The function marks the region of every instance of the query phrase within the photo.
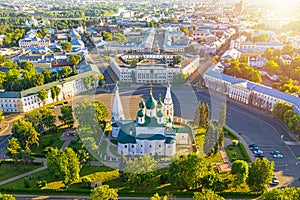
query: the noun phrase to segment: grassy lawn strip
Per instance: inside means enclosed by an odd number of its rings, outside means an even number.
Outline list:
[[[119,156],[117,152],[117,147],[112,145],[110,145],[110,151],[114,156],[118,157]]]
[[[59,130],[55,133],[47,133],[41,134],[41,135],[39,139],[39,144],[41,144],[37,147],[32,149],[32,151],[33,155],[38,154],[44,154],[46,153],[45,148],[50,147],[56,148],[54,147],[56,147],[60,149],[64,143],[65,142],[59,139],[61,136],[63,132],[63,130]]]
[[[103,140],[101,143],[100,147],[100,151],[102,154],[103,155],[107,155],[106,151],[107,145],[107,141]]]
[[[221,156],[220,151],[219,151],[215,154],[205,158],[205,160],[207,160],[212,163],[222,163],[223,161],[222,157]]]
[[[232,140],[239,140],[239,139],[235,134],[228,130],[229,129],[224,128],[224,131],[225,135],[224,133],[225,137],[226,137]]]
[[[22,163],[18,163],[17,167],[16,165],[15,167],[14,164],[10,163],[1,163],[0,166],[0,181],[2,181],[19,175],[38,168],[42,167],[42,162],[41,164],[37,164],[29,165],[25,166],[25,170],[24,171],[24,167]]]
[[[230,162],[234,162],[236,160],[245,160],[247,162],[251,162],[251,161],[248,155],[245,150],[245,148],[243,152],[244,145],[243,147],[243,144],[239,143],[238,145],[229,145],[229,146],[225,148],[225,150],[230,160]]]

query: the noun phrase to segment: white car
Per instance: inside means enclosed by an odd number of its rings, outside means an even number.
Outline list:
[[[283,155],[281,154],[274,154],[273,157],[276,158],[283,158]]]
[[[259,150],[254,151],[254,154],[258,155],[262,155],[263,153],[263,151],[258,149]]]

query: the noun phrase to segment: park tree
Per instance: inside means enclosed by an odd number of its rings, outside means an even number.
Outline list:
[[[124,168],[125,168],[127,163],[127,159],[125,155],[123,148],[121,151],[121,156],[119,166],[120,179],[121,178],[123,177]]]
[[[43,68],[42,73],[44,77],[44,82],[45,84],[48,83],[52,82],[52,72],[53,71],[44,69]]]
[[[77,119],[82,126],[89,125],[95,126],[97,123],[98,122],[102,128],[104,128],[108,119],[108,112],[106,107],[103,103],[103,102],[97,100],[93,101],[88,100],[84,100],[82,103],[78,103],[75,109],[75,115]]]
[[[182,73],[175,73],[172,78],[172,84],[175,86],[181,86],[185,84],[185,82],[186,84],[188,80],[188,76],[186,74]]]
[[[268,188],[269,182],[273,181],[272,180],[272,176],[274,172],[274,163],[273,161],[271,162],[266,159],[267,158],[259,159],[257,158],[251,165],[249,169],[249,174],[247,179],[247,183],[251,189],[251,190],[256,191],[262,191]]]
[[[199,101],[197,106],[196,111],[194,118],[194,122],[199,128],[203,128],[203,127],[207,126],[208,122],[209,122],[210,114],[209,105],[204,103],[204,102]]]
[[[41,113],[41,119],[40,126],[43,126],[43,132],[46,129],[50,129],[54,127],[55,127],[56,117],[54,111],[50,109],[44,108],[42,108],[37,111]]]
[[[4,120],[5,119],[3,115],[3,110],[4,109],[0,108],[0,122],[1,124]]]
[[[139,186],[142,185],[147,188],[148,187],[154,182],[155,178],[153,172],[154,169],[156,165],[156,160],[154,160],[151,156],[147,155],[143,155],[142,157],[136,158],[132,161],[133,160],[128,161],[125,166],[124,171],[125,172],[129,182],[133,185]]]
[[[265,69],[268,73],[273,74],[278,74],[279,72],[279,65],[273,60],[269,60],[265,65]]]
[[[67,66],[63,68],[62,71],[62,75],[64,78],[69,77],[72,73],[73,71],[71,67],[69,66]]]
[[[223,144],[224,138],[224,127],[226,124],[226,106],[225,102],[222,106],[222,109],[219,115],[219,119],[218,123],[219,125],[218,130],[219,134],[218,139],[218,144],[219,148],[221,148]]]
[[[174,188],[185,189],[192,189],[197,188],[201,186],[201,179],[205,176],[211,173],[213,173],[211,164],[206,161],[195,154],[190,154],[188,155],[182,155],[173,162],[171,164],[169,168],[169,180],[171,184]]]
[[[270,48],[267,48],[264,53],[263,56],[264,57],[269,60],[272,59],[273,55],[272,51],[273,52]]]
[[[15,162],[16,165],[20,152],[21,148],[21,147],[17,138],[13,137],[9,140],[8,139],[8,144],[7,149],[9,156],[13,158]]]
[[[38,93],[38,97],[42,102],[44,106],[46,104],[46,100],[48,95],[47,91],[45,89],[41,89]]]
[[[60,121],[62,121],[66,126],[67,124],[69,128],[73,126],[74,125],[74,121],[73,110],[72,106],[64,105],[61,108],[61,116],[58,117]]]
[[[10,194],[4,194],[0,193],[0,200],[16,200],[15,197],[14,197]]]
[[[72,46],[70,42],[65,42],[61,44],[62,48],[65,52],[71,52],[72,50]]]
[[[237,160],[232,163],[231,172],[233,174],[234,180],[235,185],[237,185],[241,184],[245,182],[248,176],[249,169],[248,164],[246,161],[241,160]]]
[[[275,104],[272,111],[272,114],[279,119],[283,121],[284,121],[284,115],[286,111],[291,110],[292,110],[292,107],[288,104],[280,102],[279,102]]]
[[[70,148],[66,148],[65,151],[56,148],[54,149],[52,148],[48,153],[46,157],[46,160],[49,171],[55,175],[58,179],[62,180],[65,185],[68,186],[74,181],[78,179],[79,178],[79,174],[81,167],[82,167],[80,163],[79,158],[75,152]]]
[[[91,77],[86,77],[83,79],[84,83],[86,89],[90,88],[91,84],[92,84],[92,80]]]
[[[82,60],[82,59],[81,55],[77,54],[72,54],[71,56],[70,54],[69,61],[70,63],[77,66]]]
[[[290,187],[285,187],[284,190],[283,190],[276,188],[263,194],[259,199],[264,200],[296,200],[300,199],[300,188]]]
[[[19,120],[13,123],[12,132],[12,136],[18,139],[19,142],[22,149],[27,150],[28,150],[34,145],[36,145],[36,147],[39,143],[39,136],[40,134],[36,131],[31,122],[28,122],[24,120],[20,119]]]
[[[88,151],[84,149],[79,149],[81,150],[78,150],[79,159],[80,163],[84,164],[88,163],[88,161],[90,157],[90,155]]]
[[[103,186],[96,187],[96,188],[92,190],[91,195],[91,200],[117,200],[118,198],[118,190],[113,188],[109,188],[109,186],[107,185],[101,185]]]
[[[217,122],[215,121],[214,121],[210,123],[209,122],[205,136],[204,145],[203,144],[204,152],[207,156],[208,155],[217,153],[218,148],[219,130],[219,126]]]
[[[215,193],[213,192],[215,191],[209,190],[205,190],[207,191],[199,192],[195,192],[193,198],[193,200],[225,200],[224,198]]]
[[[53,100],[54,102],[55,98],[57,102],[58,100],[58,98],[61,91],[61,88],[57,86],[54,86],[50,88],[51,93],[51,97]]]

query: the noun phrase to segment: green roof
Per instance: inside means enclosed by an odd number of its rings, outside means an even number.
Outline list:
[[[143,127],[147,127],[145,126],[150,127],[164,127],[164,124],[161,124],[157,123],[157,118],[155,117],[150,117],[147,116],[146,115],[145,120],[144,124],[138,124],[138,126]]]
[[[187,128],[174,128],[174,131],[177,133],[189,133],[189,129]]]
[[[159,117],[163,117],[164,115],[164,114],[160,109],[157,113],[158,118]]]
[[[144,110],[140,109],[137,114],[138,114],[138,117],[142,117],[146,115],[145,114]]]
[[[145,108],[145,102],[143,101],[142,100],[139,104],[139,108]]]
[[[136,139],[143,140],[164,140],[165,138],[165,136],[160,134],[139,134],[136,138]]]
[[[165,143],[170,144],[172,144],[176,142],[176,140],[174,138],[170,137],[166,137]]]
[[[136,138],[134,136],[130,135],[126,132],[124,130],[120,129],[117,139],[118,143],[126,144],[127,143],[136,143]]]
[[[157,104],[157,108],[162,108],[163,106],[163,105],[162,101],[159,100]]]
[[[154,109],[155,108],[157,103],[155,99],[154,100],[153,96],[151,92],[150,95],[146,102],[146,108],[149,109]]]

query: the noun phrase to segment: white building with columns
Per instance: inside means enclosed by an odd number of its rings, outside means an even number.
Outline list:
[[[125,120],[119,94],[118,87],[116,87],[112,114],[112,137],[116,138],[118,145],[118,153],[121,154],[122,149],[126,155],[148,155],[152,156],[156,155],[167,156],[172,156],[176,154],[176,135],[173,126],[173,115],[174,113],[170,87],[168,85],[164,101],[160,97],[158,101],[153,98],[152,91],[152,86],[150,89],[150,93],[149,97],[144,103],[143,99],[139,104],[139,109],[135,120]]]
[[[266,86],[252,82],[242,79],[233,77],[225,74],[219,73],[215,71],[207,71],[203,76],[205,86],[210,89],[225,94],[230,98],[234,99],[243,103],[261,108],[265,110],[271,111],[276,103],[280,102],[285,103],[291,105],[295,112],[300,116],[300,98],[296,96],[291,95]]]
[[[90,89],[95,88],[99,85],[97,80],[93,81],[89,87],[85,86],[84,79],[99,75],[99,72],[97,66],[89,65],[86,69],[88,70],[74,76],[69,77],[62,80],[49,83],[22,91],[0,91],[0,107],[4,113],[8,113],[27,112],[34,109],[44,106],[42,102],[38,96],[39,91],[45,89],[47,93],[47,96],[45,101],[45,105],[56,102],[61,100],[68,99],[78,94]],[[55,86],[59,87],[61,91],[56,99],[52,99],[51,94],[51,87]]]

